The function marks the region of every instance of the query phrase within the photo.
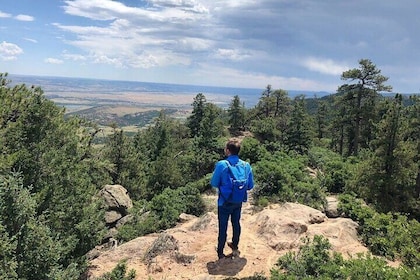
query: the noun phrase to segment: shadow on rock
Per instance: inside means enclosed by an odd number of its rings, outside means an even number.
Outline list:
[[[219,275],[234,276],[240,272],[245,266],[247,262],[246,258],[237,257],[239,258],[230,259],[230,258],[221,259],[217,261],[207,263],[207,267],[209,275]]]

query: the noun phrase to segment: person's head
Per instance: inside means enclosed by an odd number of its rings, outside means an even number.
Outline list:
[[[240,141],[236,138],[230,138],[226,144],[225,149],[226,156],[227,155],[238,155],[240,150],[241,144],[240,146]]]

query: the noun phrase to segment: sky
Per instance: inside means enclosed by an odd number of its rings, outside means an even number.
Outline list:
[[[264,89],[269,84],[274,89],[320,91],[335,92],[340,85],[350,82],[341,80],[341,74],[347,70],[359,68],[359,59],[370,59],[388,80],[386,84],[393,87],[393,92],[406,93],[420,93],[420,0],[243,0],[65,0],[14,0],[0,6],[0,71],[12,74],[71,77],[198,85]]]

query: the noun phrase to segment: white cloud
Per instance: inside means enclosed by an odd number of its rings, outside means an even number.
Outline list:
[[[61,15],[57,15],[57,23],[52,25],[56,30],[47,30],[51,25],[39,27],[38,30],[47,31],[56,39],[61,38],[65,44],[61,49],[70,49],[71,53],[64,53],[58,58],[83,64],[85,71],[97,74],[97,66],[103,67],[101,73],[129,73],[133,79],[170,80],[178,83],[223,84],[227,86],[248,84],[260,88],[269,83],[285,89],[295,89],[336,90],[336,82],[340,83],[340,75],[361,58],[369,58],[380,67],[397,63],[404,65],[405,69],[418,66],[416,59],[419,55],[419,35],[415,37],[420,21],[411,19],[416,17],[414,6],[417,0],[408,0],[407,6],[390,3],[378,6],[366,0],[362,0],[363,5],[352,2],[303,0],[299,1],[283,0],[73,0],[64,0],[57,4],[48,4],[49,8],[60,6]],[[414,74],[409,71],[383,72],[398,81],[406,80]],[[15,35],[21,38],[40,38],[25,29],[26,34]],[[416,86],[415,77],[410,79],[410,85],[399,83],[407,87]],[[0,12],[0,17],[15,17],[8,14]],[[53,42],[51,48],[59,48],[58,42]],[[209,73],[206,69],[214,69],[214,73]],[[196,73],[204,73],[197,79]],[[395,17],[383,16],[392,13]],[[0,29],[9,27],[5,24]]]
[[[345,65],[343,65],[336,62],[330,59],[308,58],[303,61],[302,65],[312,71],[319,72],[323,74],[334,75],[340,75],[345,71],[349,69],[350,68]]]
[[[34,39],[28,38],[23,38],[24,40],[34,43],[38,43],[38,41]]]
[[[21,54],[23,54],[23,50],[17,45],[12,43],[10,43],[3,41],[0,45],[0,58],[5,61],[8,61],[17,59],[17,56]]]
[[[100,54],[97,54],[93,55],[94,59],[94,63],[104,64],[108,64],[113,65],[119,67],[123,67],[123,65],[119,59],[117,58],[113,58],[106,56],[108,55]]]
[[[159,50],[153,52],[147,52],[139,56],[133,56],[129,64],[131,67],[138,68],[146,68],[157,67],[159,66],[164,67],[174,65],[188,65],[191,63],[191,59],[187,56],[184,56],[180,54],[173,53],[169,51]]]
[[[64,59],[76,61],[85,61],[87,60],[86,56],[79,54],[72,54],[68,53],[65,51],[64,50],[63,57]]]
[[[238,50],[232,49],[218,49],[216,52],[215,57],[221,59],[226,59],[234,61],[239,61],[249,57],[250,55],[246,53],[242,52]]]
[[[228,8],[240,9],[241,8],[253,6],[260,4],[261,6],[261,0],[230,0],[228,1],[224,0],[210,0],[205,2],[214,7],[212,8],[219,11]],[[277,0],[275,1],[279,1],[281,0]]]
[[[116,1],[108,0],[92,0],[88,1],[82,0],[76,0],[72,1],[64,1],[67,5],[63,6],[65,13],[72,15],[84,17],[96,20],[108,21],[117,19],[123,17],[141,21],[148,20],[155,20],[161,22],[175,22],[181,20],[195,20],[199,14],[205,14],[209,12],[205,7],[196,1],[148,1],[152,6],[142,8],[125,6],[127,5]]]
[[[51,64],[62,64],[63,62],[62,60],[54,58],[47,58],[43,61],[46,63]]]
[[[164,7],[171,7],[178,8],[185,11],[189,11],[197,13],[207,13],[209,12],[208,8],[203,5],[198,1],[194,0],[150,0],[147,2],[153,5],[153,6]]]
[[[178,41],[178,45],[181,49],[179,50],[188,51],[203,51],[211,49],[213,46],[213,42],[210,40],[198,38],[180,38]]]
[[[20,14],[20,15],[15,16],[15,19],[21,21],[34,21],[35,19],[34,17],[27,15]]]
[[[112,20],[116,18],[115,13],[122,12],[127,10],[125,5],[116,1],[106,0],[92,0],[88,1],[80,0],[76,0],[72,1],[64,1],[67,5],[63,6],[65,13],[72,15],[78,16],[85,17],[98,20]]]
[[[10,18],[11,16],[11,14],[5,13],[1,11],[0,12],[0,18]]]
[[[69,14],[88,17],[92,19],[111,20],[108,25],[95,26],[65,25],[54,23],[53,25],[60,29],[74,34],[76,38],[71,40],[67,39],[66,43],[77,47],[85,51],[87,60],[93,63],[106,64],[121,68],[131,67],[136,68],[142,68],[161,67],[171,65],[190,65],[192,53],[201,53],[212,51],[215,47],[212,39],[208,39],[200,33],[193,30],[200,28],[201,23],[197,25],[185,25],[185,21],[195,20],[201,17],[199,12],[206,13],[197,1],[190,0],[178,1],[174,0],[158,1],[149,1],[154,8],[160,5],[161,9],[139,8],[128,7],[121,3],[114,1],[105,0],[85,1],[77,0],[73,1],[66,1],[65,11]]]
[[[196,71],[195,75],[201,77],[206,77],[206,82],[210,84],[216,84],[222,86],[228,86],[248,88],[264,88],[269,84],[276,89],[286,89],[316,91],[322,91],[326,90],[333,91],[337,89],[337,84],[326,84],[315,80],[296,77],[287,77],[276,75],[269,75],[259,72],[247,72],[232,68],[202,65],[201,70]]]

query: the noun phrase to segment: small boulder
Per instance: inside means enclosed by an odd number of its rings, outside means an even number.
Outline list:
[[[327,202],[325,210],[325,213],[328,218],[336,218],[340,216],[340,214],[338,210],[338,198],[335,196],[329,196],[326,198]]]

